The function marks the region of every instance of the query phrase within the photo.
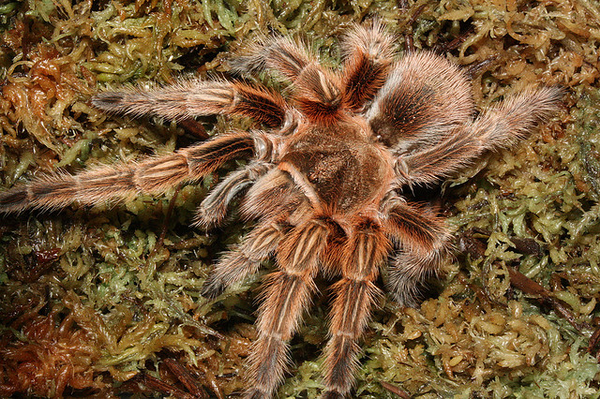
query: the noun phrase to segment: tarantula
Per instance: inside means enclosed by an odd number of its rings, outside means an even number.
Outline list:
[[[305,45],[285,37],[273,37],[256,45],[253,53],[231,61],[232,69],[242,75],[268,71],[290,82],[285,96],[265,86],[245,80],[185,80],[168,87],[99,93],[92,100],[92,105],[107,112],[136,116],[155,115],[174,120],[216,114],[253,118],[258,128],[248,131],[231,131],[169,155],[152,157],[139,162],[100,167],[74,175],[62,173],[40,178],[0,193],[0,212],[18,212],[32,208],[47,210],[65,207],[74,201],[89,206],[108,199],[125,199],[140,193],[159,194],[180,183],[200,180],[229,160],[243,158],[250,161],[217,184],[199,206],[194,225],[205,227],[217,225],[224,220],[229,203],[244,191],[239,210],[244,218],[258,220],[255,228],[238,245],[220,259],[203,287],[203,296],[213,298],[233,284],[256,272],[262,262],[273,255],[277,269],[269,274],[264,284],[257,320],[258,336],[249,359],[247,398],[270,398],[283,379],[288,359],[288,344],[316,288],[314,281],[318,273],[334,279],[329,341],[324,351],[324,398],[344,398],[352,389],[359,350],[358,342],[381,292],[376,282],[382,268],[387,268],[387,291],[402,305],[413,305],[421,282],[438,271],[448,249],[451,235],[432,205],[412,201],[402,194],[414,186],[435,184],[459,171],[487,151],[509,147],[525,136],[534,126],[550,117],[557,108],[562,94],[558,88],[531,88],[491,106],[476,116],[469,77],[444,57],[424,50],[397,57],[393,38],[378,22],[365,26],[355,26],[342,38],[343,64],[339,71],[323,66]]]

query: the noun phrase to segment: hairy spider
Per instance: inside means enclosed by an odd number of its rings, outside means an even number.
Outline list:
[[[239,80],[184,80],[172,86],[145,91],[138,89],[101,93],[92,98],[92,105],[108,112],[135,116],[156,115],[174,120],[213,114],[251,117],[261,128],[248,131],[231,131],[169,155],[152,157],[133,164],[103,166],[74,175],[62,173],[40,178],[0,193],[0,212],[19,212],[29,208],[57,209],[76,201],[89,206],[108,199],[126,199],[139,193],[159,194],[183,182],[197,181],[231,159],[249,158],[247,165],[226,176],[200,204],[194,223],[204,228],[222,223],[231,200],[247,188],[240,206],[244,218],[257,220],[257,226],[235,247],[219,260],[203,289],[203,295],[213,298],[234,283],[257,271],[263,261],[273,255],[278,269],[269,274],[264,285],[257,320],[258,337],[249,360],[247,398],[270,398],[283,379],[288,359],[288,344],[315,289],[314,279],[319,273],[334,279],[329,342],[324,351],[324,398],[344,398],[352,388],[359,349],[358,342],[381,292],[376,282],[382,268],[387,268],[387,290],[401,305],[414,305],[421,282],[438,271],[449,246],[450,233],[431,205],[411,201],[401,194],[408,187],[435,184],[460,170],[487,151],[510,147],[556,111],[562,91],[555,88],[529,89],[495,104],[476,116],[469,77],[445,58],[431,52],[411,52],[397,58],[392,36],[377,23],[354,27],[342,38],[343,65],[340,71],[324,67],[305,45],[284,37],[268,38],[251,53],[231,62],[235,72],[254,74],[266,69],[290,82],[286,97],[262,85]]]

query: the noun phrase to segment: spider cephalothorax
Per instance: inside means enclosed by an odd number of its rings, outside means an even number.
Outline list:
[[[136,163],[101,167],[75,175],[57,174],[35,180],[0,194],[0,212],[18,212],[28,208],[55,209],[76,201],[87,205],[110,199],[125,199],[140,192],[158,194],[182,182],[198,180],[232,158],[247,158],[247,165],[225,177],[199,205],[195,224],[208,227],[222,222],[230,201],[245,189],[240,206],[243,217],[257,219],[257,224],[242,242],[219,260],[202,293],[211,298],[255,271],[271,255],[276,259],[277,270],[269,274],[264,285],[257,323],[258,337],[249,360],[247,398],[270,398],[283,378],[288,355],[288,344],[315,289],[314,278],[320,273],[334,279],[329,342],[324,351],[324,398],[346,397],[352,387],[359,349],[357,344],[381,290],[375,284],[382,268],[387,268],[387,290],[401,305],[412,305],[420,283],[438,270],[451,238],[442,220],[430,206],[409,201],[402,194],[403,188],[436,183],[458,171],[486,151],[509,147],[556,110],[561,91],[553,88],[528,89],[475,115],[470,82],[462,71],[443,57],[430,52],[415,52],[396,58],[392,37],[377,24],[355,27],[341,40],[344,56],[341,70],[326,69],[303,45],[286,38],[272,38],[257,46],[253,54],[231,61],[237,73],[255,73],[266,69],[291,83],[286,97],[261,85],[238,81],[214,80],[186,80],[171,87],[100,93],[91,100],[94,106],[109,112],[138,116],[152,114],[172,119],[214,114],[251,117],[257,122],[257,130],[228,132],[170,155],[149,158]]]

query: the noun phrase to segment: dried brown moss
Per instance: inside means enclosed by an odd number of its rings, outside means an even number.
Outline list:
[[[363,398],[393,397],[379,383],[388,382],[421,397],[597,397],[599,364],[585,349],[594,325],[600,288],[599,249],[600,137],[598,133],[600,8],[592,1],[356,1],[219,1],[87,1],[77,2],[9,2],[0,6],[0,163],[3,186],[61,168],[73,171],[99,163],[136,159],[149,153],[170,151],[198,140],[197,131],[153,120],[136,121],[106,116],[89,107],[89,97],[106,85],[171,82],[182,74],[226,73],[225,59],[256,36],[270,31],[309,36],[325,61],[334,65],[340,60],[333,44],[350,23],[375,14],[399,37],[398,47],[436,48],[464,67],[488,60],[474,75],[474,96],[480,108],[534,83],[565,86],[565,110],[516,149],[492,155],[444,186],[444,208],[452,227],[478,250],[458,252],[438,290],[417,309],[400,309],[387,301],[375,316],[364,342],[365,354],[356,393]],[[0,393],[44,396],[80,394],[117,395],[124,392],[149,395],[136,378],[145,373],[177,386],[181,383],[161,366],[163,358],[174,358],[204,382],[205,394],[220,397],[242,389],[243,360],[253,337],[253,300],[258,278],[225,294],[214,304],[201,299],[198,291],[217,253],[237,239],[246,227],[232,224],[222,231],[204,232],[187,228],[194,208],[212,182],[209,178],[199,186],[187,186],[162,198],[142,197],[126,204],[4,218],[0,230]],[[319,301],[293,344],[297,367],[281,391],[281,397],[314,397],[320,388],[317,351],[326,342],[326,302]],[[579,328],[510,284],[509,267],[515,267],[544,286],[566,304]],[[219,118],[200,122],[210,132],[226,129],[231,124]],[[515,242],[536,243],[537,251],[524,251]]]

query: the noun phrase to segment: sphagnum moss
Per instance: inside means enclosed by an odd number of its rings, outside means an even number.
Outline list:
[[[443,208],[457,234],[468,234],[480,243],[482,257],[458,253],[438,290],[417,309],[400,309],[387,300],[371,322],[372,332],[365,337],[363,363],[355,396],[366,398],[393,397],[378,382],[390,383],[417,397],[598,397],[598,362],[585,351],[591,329],[576,330],[570,323],[509,285],[507,268],[516,267],[568,304],[578,324],[593,323],[600,284],[598,182],[600,166],[598,120],[598,39],[600,35],[600,9],[590,1],[489,2],[484,0],[431,2],[427,1],[305,2],[170,1],[142,2],[10,2],[0,7],[0,73],[2,95],[0,99],[0,162],[4,186],[61,168],[73,171],[96,164],[136,159],[145,154],[170,151],[198,140],[189,130],[156,121],[135,121],[105,116],[88,106],[90,96],[105,85],[165,83],[185,73],[226,73],[226,58],[257,36],[272,32],[308,35],[324,58],[335,66],[341,55],[330,52],[332,34],[341,33],[352,22],[374,15],[399,36],[398,46],[435,47],[464,66],[493,59],[474,75],[474,97],[481,107],[533,83],[565,86],[565,109],[552,123],[542,127],[514,151],[491,155],[468,173],[443,185]],[[6,218],[0,229],[0,314],[1,320],[0,393],[44,396],[98,393],[108,396],[131,390],[139,373],[176,381],[161,365],[164,358],[175,358],[207,382],[205,390],[220,398],[242,388],[240,375],[253,333],[253,307],[256,279],[208,304],[198,293],[217,253],[238,240],[245,226],[230,224],[225,231],[198,232],[187,227],[193,210],[212,183],[209,179],[159,198],[140,197],[121,205]],[[300,361],[280,393],[281,397],[314,397],[319,388],[318,358],[312,350],[327,338],[311,325],[327,325],[324,300],[294,342],[294,358]],[[541,252],[527,255],[517,250],[514,239],[533,239]],[[201,120],[206,130],[231,128],[225,120]],[[46,370],[45,378],[36,378],[34,370]]]

